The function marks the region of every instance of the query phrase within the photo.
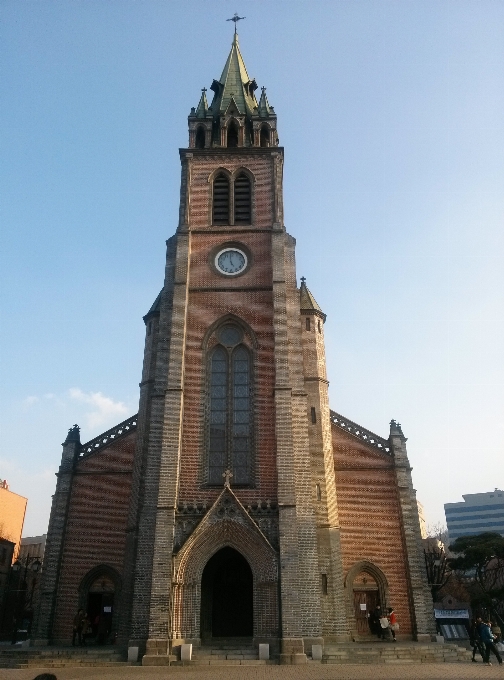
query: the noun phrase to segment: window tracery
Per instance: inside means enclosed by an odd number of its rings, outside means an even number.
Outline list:
[[[227,468],[233,472],[233,485],[246,485],[251,483],[252,435],[252,358],[250,349],[245,345],[243,331],[235,324],[225,324],[215,335],[216,343],[210,351],[208,367],[209,415],[207,469],[207,482],[212,485],[223,485],[223,473]]]

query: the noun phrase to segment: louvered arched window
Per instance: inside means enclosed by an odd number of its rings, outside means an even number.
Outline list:
[[[238,147],[238,128],[235,122],[231,121],[228,126],[227,133],[227,147],[234,148]]]
[[[236,485],[250,484],[251,470],[251,448],[252,426],[251,395],[251,375],[250,354],[245,346],[239,344],[234,347],[219,345],[212,350],[209,366],[210,414],[208,445],[208,482],[219,486],[223,484],[223,474],[227,468],[233,472],[232,483]],[[240,341],[242,335],[241,330],[233,326],[227,326],[218,334],[224,343],[229,341],[222,337],[227,333],[230,337],[229,342]]]
[[[203,126],[199,126],[197,129],[195,140],[195,147],[199,149],[201,149],[205,148],[205,130]]]
[[[213,224],[221,225],[229,224],[230,186],[228,177],[223,173],[219,173],[216,177],[213,184]]]
[[[248,176],[242,172],[236,177],[234,184],[234,223],[238,225],[241,224],[251,224],[251,182]]]

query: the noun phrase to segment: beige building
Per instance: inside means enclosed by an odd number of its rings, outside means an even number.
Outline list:
[[[23,527],[27,503],[27,499],[9,490],[9,486],[7,480],[0,480],[0,537],[12,542],[16,545],[13,556],[13,561],[17,558],[20,546]]]
[[[19,559],[22,561],[28,558],[34,559],[36,558],[42,562],[44,556],[46,540],[46,534],[32,537],[25,537],[21,539],[21,545],[19,553]]]

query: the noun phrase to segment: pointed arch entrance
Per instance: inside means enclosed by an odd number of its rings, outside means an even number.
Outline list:
[[[253,578],[252,571],[246,559],[236,550],[230,547],[224,547],[212,556],[207,563],[203,571],[201,587],[201,637],[203,641],[218,637],[253,637]]]
[[[379,604],[383,610],[388,606],[389,599],[387,579],[381,569],[367,559],[354,564],[348,572],[345,581],[347,613],[355,639],[366,637],[376,632],[370,626],[369,615]]]

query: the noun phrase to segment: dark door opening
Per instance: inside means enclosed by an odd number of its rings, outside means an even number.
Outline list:
[[[91,626],[90,632],[88,633],[89,637],[95,637],[98,644],[105,644],[110,641],[110,635],[112,627],[112,622],[114,598],[114,593],[109,593],[89,592],[88,596],[86,613]]]
[[[241,554],[232,548],[226,547],[217,552],[208,562],[203,571],[201,597],[201,635],[203,640],[207,640],[213,637],[251,637],[253,633],[253,577],[249,564]]]

